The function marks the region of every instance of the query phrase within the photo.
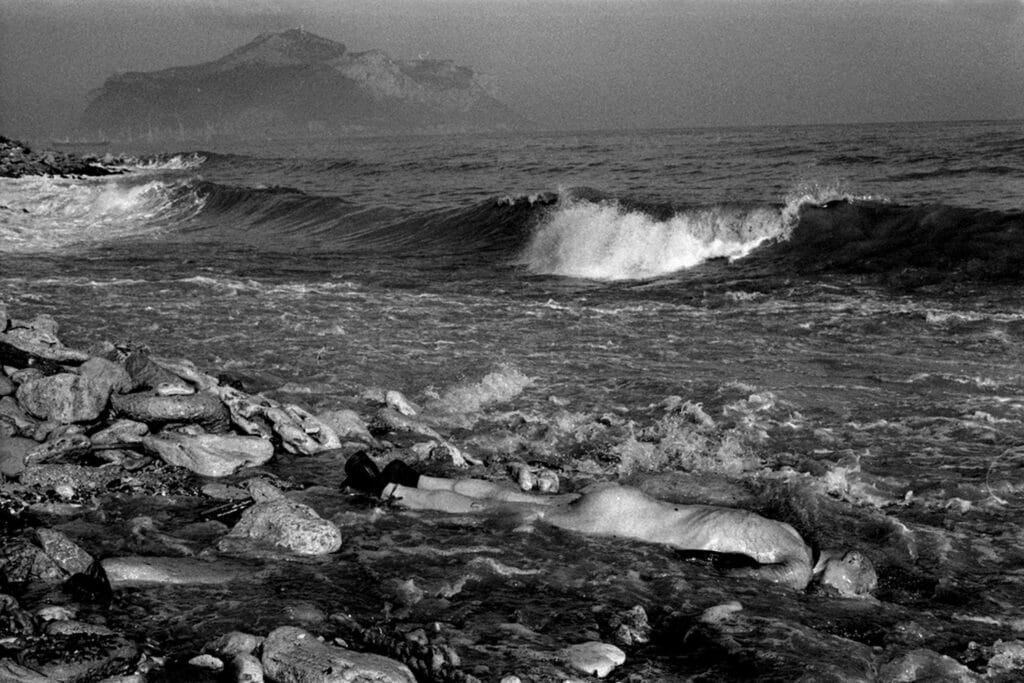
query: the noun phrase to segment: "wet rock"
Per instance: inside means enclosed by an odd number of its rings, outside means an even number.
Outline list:
[[[242,468],[262,465],[273,457],[273,447],[270,442],[259,437],[208,434],[192,436],[173,434],[169,434],[158,437],[144,437],[142,442],[145,448],[159,457],[169,464],[186,468],[202,476],[213,477],[222,477],[232,474]]]
[[[444,441],[437,431],[423,421],[403,414],[391,408],[383,408],[375,414],[375,426],[385,431],[408,432],[439,441]]]
[[[178,376],[154,362],[146,352],[141,350],[133,350],[124,358],[124,366],[132,381],[132,390],[155,389],[163,384],[177,384],[183,382]]]
[[[214,563],[192,558],[178,557],[127,556],[102,560],[101,564],[112,587],[116,588],[131,585],[157,584],[162,585],[212,585],[228,583],[251,575],[251,571],[245,566],[220,560]]]
[[[251,654],[238,654],[230,660],[230,668],[233,670],[236,683],[263,683],[264,679],[264,672],[262,664],[258,658]]]
[[[198,424],[207,431],[215,434],[228,432],[230,425],[230,414],[227,408],[218,397],[210,393],[204,392],[188,395],[161,396],[150,392],[136,392],[131,394],[115,395],[111,402],[115,413],[121,417],[151,425],[178,424]]]
[[[626,656],[621,649],[613,645],[600,642],[592,641],[569,646],[562,651],[562,657],[566,664],[585,674],[603,678],[609,674],[613,669],[625,662]]]
[[[938,653],[928,649],[916,649],[894,659],[879,668],[877,679],[883,683],[911,683],[917,681],[941,681],[963,683],[972,683],[981,680],[980,676],[950,657]]]
[[[0,397],[12,395],[16,391],[16,386],[12,380],[0,371]]]
[[[263,642],[265,638],[251,634],[237,631],[232,631],[207,644],[204,649],[217,654],[225,658],[229,658],[243,654],[252,654]]]
[[[0,548],[0,568],[7,580],[13,583],[29,583],[38,581],[45,583],[59,583],[68,577],[60,566],[39,547],[24,537],[14,537],[5,540]]]
[[[642,606],[637,605],[629,610],[613,616],[609,621],[609,627],[613,630],[615,639],[618,644],[626,647],[649,642],[652,630],[646,612]]]
[[[382,656],[357,652],[320,642],[311,634],[299,628],[284,626],[271,632],[264,643],[261,662],[267,677],[279,683],[337,683],[366,680],[381,683],[415,683],[415,678],[406,666],[394,660]]]
[[[225,552],[244,550],[253,543],[283,548],[299,555],[320,555],[332,553],[339,549],[342,543],[341,531],[333,523],[322,518],[310,507],[282,497],[261,500],[243,513],[239,521],[227,536],[219,541],[218,548]]]
[[[224,668],[224,662],[218,658],[208,654],[200,654],[188,660],[188,664],[193,667],[213,671],[222,671]]]
[[[321,413],[316,417],[329,427],[342,439],[354,439],[371,445],[377,443],[370,433],[368,427],[356,411],[343,409]]]
[[[25,469],[27,455],[39,445],[33,440],[15,436],[4,436],[0,433],[0,471],[5,477],[12,478],[18,477]]]
[[[384,400],[385,404],[390,408],[406,416],[411,417],[415,416],[420,412],[420,408],[407,399],[404,395],[397,391],[390,390],[385,393]]]
[[[1024,672],[1024,641],[1018,640],[1005,641],[999,640],[992,647],[993,655],[989,660],[987,666],[988,677],[993,677],[1012,674],[1016,672]]]
[[[14,597],[0,593],[0,634],[7,636],[30,636],[36,633],[36,627],[35,622],[31,614],[21,608],[18,602]],[[5,680],[0,672],[0,681]]]
[[[263,409],[262,413],[271,424],[274,433],[278,435],[285,449],[293,453],[312,455],[322,451],[338,449],[341,444],[339,437],[331,428],[307,411],[293,403],[280,406],[271,406]]]
[[[91,440],[94,446],[103,446],[121,444],[136,444],[142,442],[142,438],[150,432],[147,424],[127,419],[120,419],[113,422],[107,427],[91,436]]]
[[[699,622],[712,625],[722,623],[731,619],[735,613],[742,611],[743,607],[738,601],[732,601],[705,609],[699,618]]]
[[[138,653],[136,645],[119,634],[75,633],[66,635],[50,635],[19,653],[19,661],[55,681],[79,681],[96,680],[110,674],[123,672],[131,666]]]
[[[69,575],[87,571],[93,562],[93,558],[85,551],[64,534],[56,530],[39,527],[36,531],[36,538],[44,552],[65,572]]]

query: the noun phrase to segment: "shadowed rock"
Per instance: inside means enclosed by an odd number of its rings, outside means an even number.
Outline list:
[[[319,642],[312,634],[296,627],[285,626],[272,631],[263,644],[262,663],[267,677],[279,683],[347,683],[357,681],[388,683],[415,683],[415,678],[406,666],[394,660],[382,656],[357,652]]]
[[[223,433],[228,431],[230,426],[230,415],[226,406],[213,394],[203,392],[190,395],[181,395],[161,396],[146,392],[137,392],[132,394],[116,395],[112,398],[112,407],[119,416],[151,425],[176,424],[198,424],[210,433]]]

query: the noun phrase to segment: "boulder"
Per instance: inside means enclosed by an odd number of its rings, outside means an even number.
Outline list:
[[[29,380],[19,386],[16,395],[19,402],[29,413],[41,419],[64,423],[90,422],[98,418],[106,409],[112,392],[127,386],[130,381],[126,372],[119,365],[101,358],[92,358],[83,364],[78,374],[64,372]]]
[[[242,549],[253,542],[283,548],[296,554],[310,556],[327,554],[337,551],[343,542],[339,528],[331,522],[322,518],[310,507],[282,497],[260,501],[244,512],[238,522],[228,535],[219,542],[218,549],[227,552]]]
[[[210,433],[223,433],[228,431],[230,426],[230,415],[228,409],[217,396],[206,392],[202,392],[190,395],[160,395],[149,392],[135,392],[135,393],[113,396],[111,401],[113,409],[118,416],[150,425],[177,424],[198,424]]]
[[[229,475],[244,467],[259,466],[270,460],[274,452],[272,444],[268,441],[259,437],[231,435],[217,435],[211,434],[191,436],[176,434],[168,434],[158,437],[149,436],[142,439],[143,446],[169,464],[186,468],[202,476],[213,477],[221,477]]]
[[[328,645],[317,640],[312,634],[297,627],[285,626],[271,631],[263,645],[262,662],[266,677],[278,683],[351,683],[358,681],[381,683],[416,683],[413,674],[404,664],[379,655],[355,652],[341,647]]]

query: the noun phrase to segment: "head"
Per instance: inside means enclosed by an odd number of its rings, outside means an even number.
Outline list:
[[[867,597],[877,586],[877,574],[871,561],[859,551],[823,550],[814,569],[814,575],[820,584],[835,589],[844,597]]]

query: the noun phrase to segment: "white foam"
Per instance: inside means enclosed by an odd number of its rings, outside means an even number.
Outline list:
[[[17,179],[0,179],[0,252],[42,252],[77,244],[115,240],[162,230],[170,221],[187,217],[202,208],[203,201],[191,186],[179,182],[134,178],[77,179],[44,177],[26,177]]]
[[[603,280],[647,279],[695,266],[714,258],[740,259],[765,241],[787,237],[790,228],[777,208],[742,209],[719,207],[681,212],[662,222],[641,212],[628,210],[615,203],[596,203],[579,200],[568,200],[560,203],[537,228],[522,256],[522,261],[535,273]]]

